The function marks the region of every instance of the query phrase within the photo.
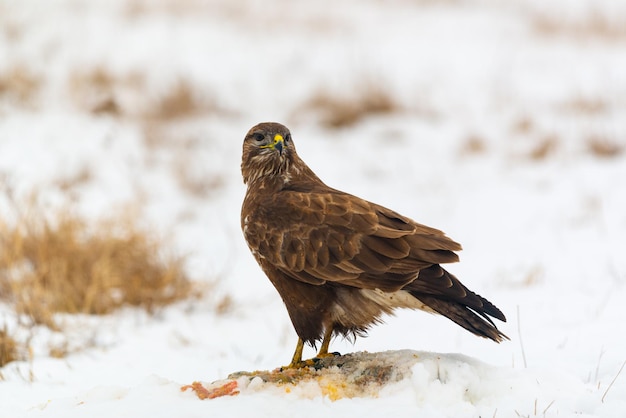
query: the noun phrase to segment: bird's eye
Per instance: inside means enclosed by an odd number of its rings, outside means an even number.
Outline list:
[[[289,132],[285,137],[284,139],[285,143],[289,143],[291,140],[291,136]]]
[[[252,134],[253,139],[258,143],[263,142],[265,138],[265,136],[261,133],[257,132],[257,133]]]

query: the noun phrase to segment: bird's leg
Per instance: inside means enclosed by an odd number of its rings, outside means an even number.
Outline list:
[[[325,331],[321,347],[316,357],[319,359],[327,357],[331,357],[339,355],[339,353],[330,353],[328,352],[330,341],[332,337],[333,331],[333,327],[327,327]]]
[[[341,355],[337,352],[329,353],[328,351],[333,332],[332,326],[325,330],[325,331],[321,347],[316,357],[315,358],[303,361],[302,357],[304,345],[304,341],[299,337],[298,340],[295,351],[290,364],[287,366],[281,367],[281,370],[290,369],[297,369],[310,366],[315,368],[322,367],[320,361],[325,358]]]
[[[295,351],[290,364],[284,368],[290,369],[291,368],[299,368],[303,367],[302,355],[304,346],[304,341],[300,338],[298,338],[298,340]]]

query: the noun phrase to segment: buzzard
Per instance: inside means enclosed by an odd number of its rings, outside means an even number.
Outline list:
[[[289,130],[280,123],[266,122],[252,127],[244,139],[241,170],[247,189],[241,212],[241,226],[248,245],[257,262],[281,296],[299,339],[289,367],[303,367],[302,354],[304,342],[314,347],[322,339],[318,357],[329,356],[329,343],[333,336],[355,337],[364,334],[371,325],[381,322],[381,316],[399,308],[418,309],[443,315],[474,334],[499,342],[509,338],[498,330],[490,317],[506,322],[504,314],[489,301],[468,289],[439,264],[459,261],[455,253],[462,247],[439,230],[420,224],[385,207],[332,188],[323,183],[298,155]]]

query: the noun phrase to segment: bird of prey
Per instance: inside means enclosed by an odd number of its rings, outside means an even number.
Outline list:
[[[474,334],[499,342],[509,338],[498,330],[490,317],[506,322],[505,315],[489,301],[466,288],[457,278],[441,267],[441,263],[457,262],[461,245],[449,238],[441,231],[418,223],[390,209],[327,186],[298,156],[289,130],[280,123],[266,122],[252,127],[244,138],[241,170],[247,189],[241,212],[241,226],[248,245],[257,262],[281,296],[299,339],[289,368],[303,367],[302,354],[304,342],[316,347],[317,341],[323,340],[317,357],[331,356],[328,351],[331,338],[336,335],[350,337],[363,336],[371,325],[381,322],[381,316],[399,308],[418,309],[443,315]]]

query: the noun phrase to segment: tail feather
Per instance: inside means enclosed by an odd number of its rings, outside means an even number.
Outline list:
[[[438,265],[434,265],[421,271],[417,279],[403,289],[436,312],[448,318],[462,327],[476,335],[499,342],[510,339],[498,329],[491,318],[495,318],[506,323],[506,317],[498,308],[486,299],[468,289],[454,276]]]
[[[456,302],[447,301],[427,296],[414,294],[415,297],[435,311],[448,318],[462,327],[476,335],[487,338],[497,342],[510,339],[498,329],[488,315],[483,312],[475,311],[471,308],[460,303]]]

